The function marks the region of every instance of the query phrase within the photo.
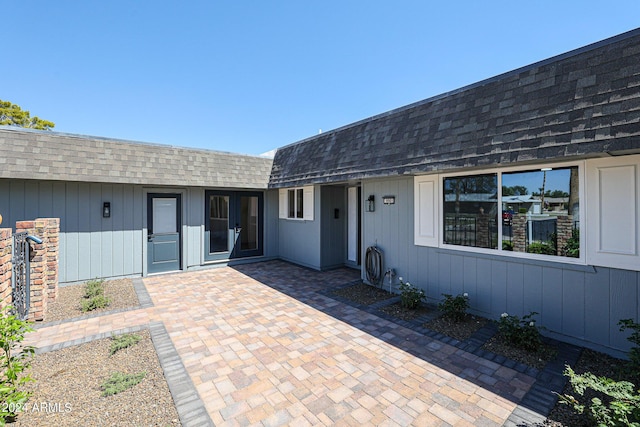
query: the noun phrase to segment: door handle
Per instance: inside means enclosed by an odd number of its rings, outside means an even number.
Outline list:
[[[148,234],[148,242],[151,242],[155,236],[154,234]]]
[[[238,234],[241,232],[242,228],[237,225],[234,228],[235,233]]]

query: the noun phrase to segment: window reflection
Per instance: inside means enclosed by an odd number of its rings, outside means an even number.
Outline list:
[[[448,244],[496,249],[498,245],[497,215],[498,211],[497,196],[497,174],[482,175],[444,178],[444,243]]]
[[[571,257],[579,257],[579,180],[577,167],[555,169],[547,168],[530,171],[507,173],[502,173],[502,250]]]

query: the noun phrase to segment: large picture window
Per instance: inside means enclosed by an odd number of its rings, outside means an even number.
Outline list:
[[[573,258],[580,258],[580,192],[579,171],[577,166],[502,172],[459,176],[446,176],[442,181],[441,216],[442,244],[515,252]]]

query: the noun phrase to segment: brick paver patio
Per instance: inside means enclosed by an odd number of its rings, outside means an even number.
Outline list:
[[[49,350],[109,335],[113,331],[151,326],[154,342],[184,425],[248,426],[309,425],[442,426],[491,426],[514,425],[523,421],[539,422],[545,418],[518,405],[537,382],[534,376],[464,350],[329,297],[326,290],[359,279],[359,272],[347,269],[318,272],[277,261],[149,277],[142,280],[150,298],[141,308],[39,327],[37,331],[28,336],[28,343]]]

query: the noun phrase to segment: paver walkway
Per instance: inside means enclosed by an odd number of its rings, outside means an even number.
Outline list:
[[[359,279],[359,271],[344,269],[321,273],[278,261],[267,262],[151,277],[142,280],[153,304],[143,308],[41,327],[27,338],[28,344],[52,348],[71,342],[78,342],[114,331],[146,325],[164,326],[168,337],[158,352],[184,425],[213,424],[217,426],[276,425],[475,426],[514,425],[514,412],[538,422],[542,417],[517,406],[536,380],[532,376],[455,347],[326,296],[325,290]],[[188,416],[204,408],[206,415]]]

